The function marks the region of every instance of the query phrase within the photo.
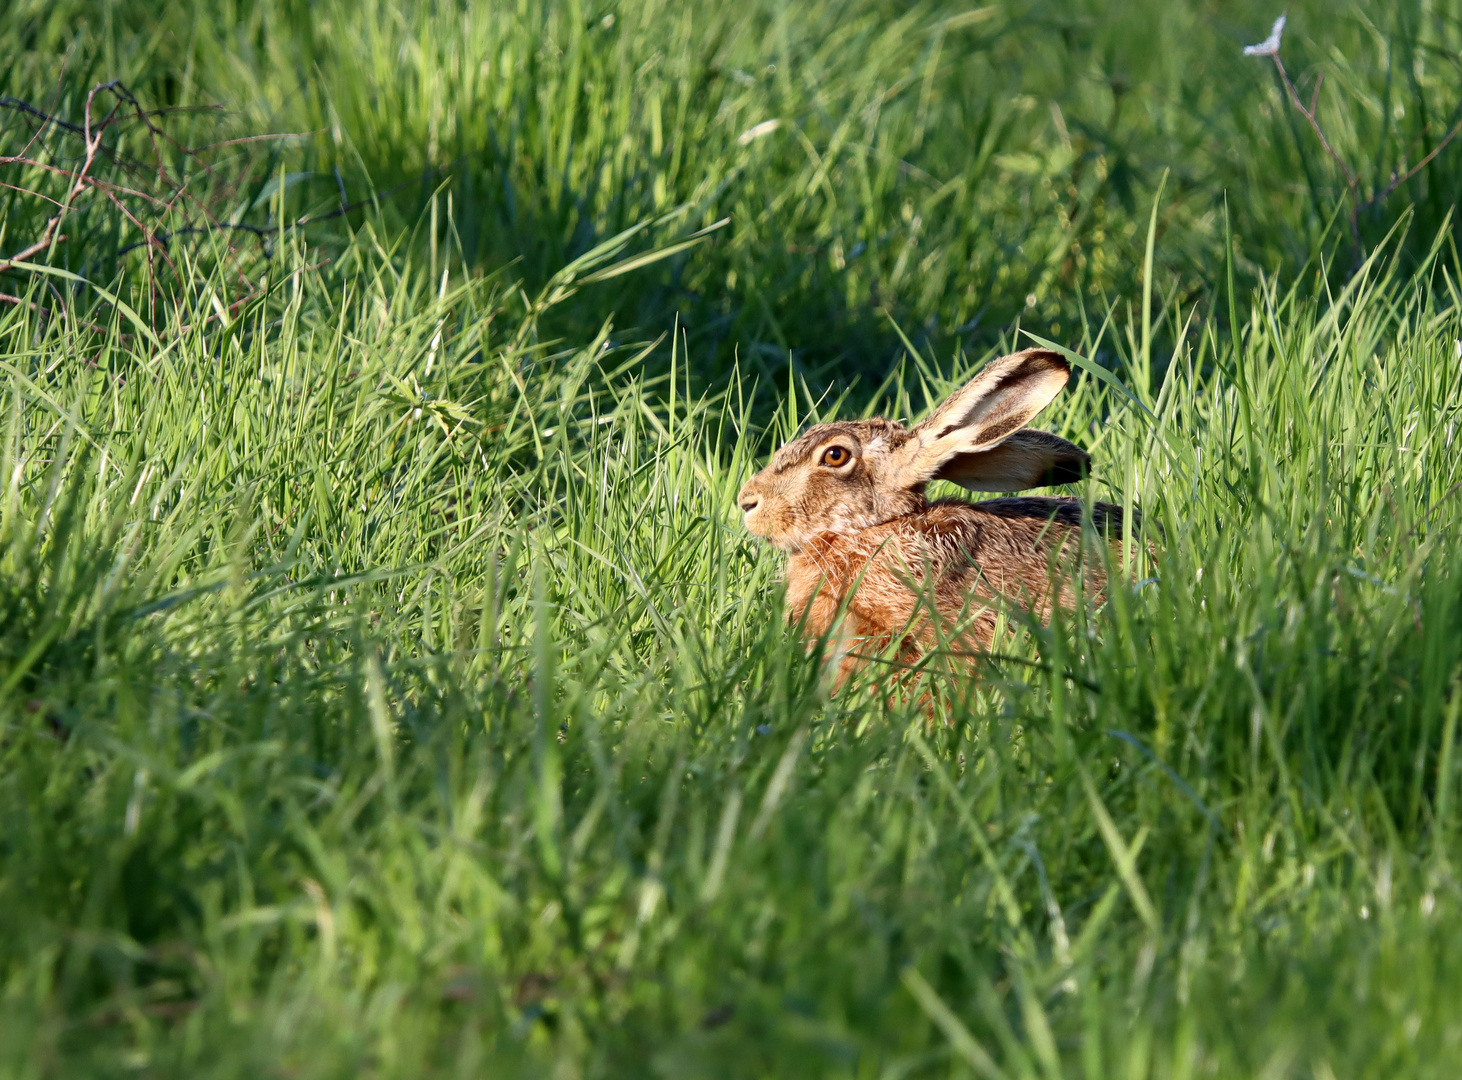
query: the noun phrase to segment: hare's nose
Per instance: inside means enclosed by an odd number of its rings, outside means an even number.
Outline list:
[[[755,509],[759,504],[760,500],[759,496],[752,494],[743,494],[739,496],[739,505],[744,513],[749,513]]]

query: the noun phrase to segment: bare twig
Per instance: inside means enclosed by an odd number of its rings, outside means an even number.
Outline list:
[[[31,130],[23,148],[0,156],[0,164],[26,171],[17,184],[0,181],[0,187],[43,200],[44,221],[34,236],[13,252],[0,255],[0,274],[28,272],[27,263],[40,262],[60,244],[75,243],[79,231],[73,221],[85,205],[113,207],[140,238],[117,248],[118,257],[144,248],[150,303],[142,318],[162,328],[167,321],[159,305],[159,272],[165,267],[175,276],[181,272],[171,253],[172,243],[183,236],[238,233],[260,240],[265,257],[271,256],[269,241],[279,227],[232,220],[218,208],[236,204],[240,193],[252,181],[263,147],[228,156],[228,173],[215,182],[213,151],[307,137],[319,132],[262,134],[191,146],[170,135],[158,121],[170,113],[195,109],[146,109],[124,83],[114,80],[95,84],[85,98],[85,113],[78,124],[58,115],[61,87],[45,108],[13,97],[0,97],[0,110],[18,114]],[[285,222],[287,229],[325,222],[376,204],[381,198],[412,187],[452,165],[448,163],[352,203],[347,197],[344,177],[334,168],[340,199],[337,206]],[[189,322],[175,314],[171,333],[183,333],[228,317],[261,295],[234,255],[241,249],[230,241],[225,250],[239,287],[217,312]],[[74,319],[61,289],[48,280],[42,288],[54,296],[54,304],[34,304],[18,289],[0,293],[0,308],[23,305],[46,319],[59,315],[74,325],[100,332],[128,334]],[[126,139],[107,136],[108,131],[143,134],[151,148],[150,160],[128,160]],[[165,162],[169,148],[190,159],[189,178],[174,175]],[[80,155],[62,145],[74,139],[81,141]],[[111,107],[103,111],[99,100],[110,94]]]
[[[1405,173],[1398,177],[1393,172],[1393,178],[1385,189],[1368,201],[1367,206],[1384,200],[1399,187],[1414,177],[1442,151],[1462,130],[1462,121],[1458,121],[1436,147],[1419,162]]]
[[[1325,151],[1336,163],[1344,175],[1351,202],[1350,224],[1352,237],[1359,251],[1362,247],[1359,226],[1358,177],[1330,143],[1323,130],[1313,109],[1307,109],[1298,94],[1276,49],[1270,56],[1294,106],[1309,123]],[[1318,82],[1315,89],[1315,100],[1317,101],[1319,87]]]
[[[115,107],[100,127],[93,132],[91,112],[96,94],[107,87],[105,83],[88,92],[83,129],[86,151],[84,162],[57,211],[48,221],[39,240],[7,259],[0,260],[0,272],[13,268],[16,263],[25,261],[33,255],[50,249],[53,242],[63,242],[66,238],[58,233],[59,226],[78,196],[85,190],[87,176],[95,161],[97,150],[101,143],[102,135],[115,113]]]
[[[156,244],[164,248],[175,237],[185,235],[193,235],[232,231],[245,232],[263,240],[275,233],[275,229],[244,223],[216,222],[203,226],[181,226],[171,230],[155,232],[146,239],[119,248],[117,252],[118,257],[149,244]]]
[[[1393,172],[1385,188],[1375,187],[1369,198],[1362,199],[1359,176],[1332,145],[1318,119],[1318,99],[1324,76],[1323,72],[1317,75],[1308,107],[1304,104],[1280,57],[1280,48],[1287,17],[1281,15],[1275,22],[1267,39],[1261,43],[1245,47],[1243,51],[1245,56],[1267,56],[1272,60],[1293,107],[1306,119],[1327,155],[1336,163],[1345,178],[1347,195],[1350,203],[1349,224],[1356,251],[1355,268],[1359,267],[1364,259],[1364,246],[1360,232],[1359,220],[1362,212],[1384,201],[1402,185],[1420,173],[1462,130],[1462,121],[1458,122],[1423,159],[1400,175]]]
[[[321,133],[326,129],[318,129],[310,132],[292,133],[272,133],[241,137],[204,145],[197,148],[193,152],[218,149],[231,146],[267,141],[307,138]]]
[[[42,193],[31,189],[4,182],[0,182],[0,188],[5,188],[28,196],[32,196],[40,199],[58,207],[62,206],[61,202]]]
[[[1317,119],[1316,113],[1305,106],[1292,82],[1280,57],[1277,52],[1272,55],[1272,59],[1294,106],[1306,119],[1316,134],[1327,154],[1333,159],[1343,172],[1348,186],[1354,188],[1358,182],[1356,175],[1330,143]],[[1319,88],[1317,83],[1316,96]]]
[[[61,201],[54,200],[63,219],[83,190],[89,187],[111,197],[115,193],[143,199],[168,212],[174,209],[179,198],[191,201],[185,190],[187,185],[174,182],[165,165],[159,144],[166,143],[191,158],[210,150],[240,143],[291,138],[289,133],[255,136],[198,147],[182,145],[154,122],[156,118],[178,111],[199,111],[193,107],[147,111],[123,83],[114,80],[96,85],[88,95],[86,120],[81,124],[70,123],[49,111],[12,97],[0,98],[0,108],[10,109],[38,122],[36,133],[21,154],[0,156],[0,165],[21,165],[68,177],[69,189]],[[117,121],[122,107],[146,132],[153,149],[151,166],[121,160],[101,143],[101,133]],[[83,138],[84,152],[79,169],[65,169],[30,156],[30,145],[48,126]],[[153,183],[173,195],[168,200],[135,188],[104,181],[90,175],[99,156],[127,171],[140,174],[145,168],[153,173]],[[0,271],[12,269],[14,263],[33,256],[64,239],[58,234],[59,220],[51,220],[37,241],[0,262]],[[95,98],[104,91],[113,95],[117,104],[99,124],[94,122],[92,112]],[[119,205],[144,236],[144,241],[127,248],[155,246],[153,231]],[[210,224],[217,225],[206,206],[194,206]],[[200,108],[218,110],[218,105]],[[211,167],[205,163],[205,171],[211,173]]]
[[[359,209],[373,205],[374,199],[388,196],[403,189],[418,185],[441,170],[431,169],[419,176],[378,192],[373,198],[346,203],[333,210],[316,214],[305,214],[289,223],[289,227],[301,227],[337,218]],[[216,231],[236,231],[249,233],[263,240],[274,234],[278,228],[258,226],[246,223],[212,222],[205,226],[184,225],[168,231],[155,233],[155,238],[165,245],[175,236],[207,234]],[[148,241],[140,241],[118,249],[118,257],[144,245]]]
[[[49,125],[58,127],[73,134],[80,134],[84,131],[81,126],[70,123],[43,111],[24,101],[8,96],[0,97],[0,107],[13,110],[40,120],[42,128]]]

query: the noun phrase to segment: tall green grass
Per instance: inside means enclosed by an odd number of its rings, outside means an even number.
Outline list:
[[[142,7],[13,5],[0,32],[15,47],[4,93],[44,101],[69,44],[59,103],[114,75],[154,104],[229,100],[221,134],[324,128],[308,142],[221,148],[195,176],[199,204],[270,235],[184,234],[150,269],[116,206],[88,201],[41,266],[2,275],[0,419],[0,1076],[825,1076],[1451,1078],[1462,1064],[1458,719],[1462,711],[1462,317],[1446,155],[1365,224],[1368,261],[1323,238],[1340,193],[1236,45],[1263,36],[1271,10],[1234,29],[1198,7],[890,9],[873,3],[743,11],[691,8]],[[778,559],[740,529],[734,492],[777,441],[811,418],[919,414],[991,355],[1029,343],[1020,324],[1096,360],[1040,421],[1092,450],[1097,470],[1079,493],[1141,507],[1153,542],[1100,609],[1015,629],[974,680],[936,677],[932,711],[875,667],[834,695],[821,659],[781,623]],[[1325,54],[1337,142],[1384,174],[1419,107],[1444,108],[1446,12],[1359,7],[1294,39]],[[3,255],[37,232],[46,204],[5,188]],[[288,224],[338,204],[333,167],[379,201],[339,219]],[[627,267],[727,215],[697,246]],[[116,135],[121,160],[147,150],[134,127]],[[196,143],[215,118],[169,116]],[[51,131],[44,148],[66,164],[76,145]],[[789,124],[739,143],[763,118]]]
[[[162,126],[184,146],[291,131],[302,138],[239,143],[191,159],[163,141],[168,167],[188,180],[187,217],[269,224],[273,189],[285,181],[285,218],[312,216],[311,238],[334,249],[379,210],[386,236],[415,235],[419,250],[458,250],[471,267],[512,274],[534,292],[565,264],[621,230],[687,204],[692,228],[730,217],[711,248],[639,279],[599,288],[555,313],[557,332],[586,338],[611,311],[619,325],[667,327],[678,314],[709,377],[739,363],[771,379],[791,364],[823,381],[859,374],[877,384],[900,349],[889,318],[937,355],[988,348],[1016,323],[1073,341],[1083,313],[1137,295],[1147,212],[1169,170],[1160,216],[1162,287],[1189,301],[1213,298],[1214,268],[1223,264],[1225,205],[1233,219],[1239,280],[1302,268],[1327,239],[1347,244],[1349,203],[1341,170],[1284,98],[1269,60],[1242,57],[1240,47],[1263,37],[1279,8],[1256,0],[1221,8],[1197,2],[963,4],[809,0],[796,3],[353,3],[19,0],[0,15],[0,36],[15,59],[0,76],[0,91],[77,121],[89,86],[120,77],[148,107],[204,110],[169,114]],[[1447,4],[1291,4],[1284,58],[1367,200],[1423,158],[1456,122],[1462,23]],[[1409,210],[1418,216],[1406,252],[1413,267],[1445,224],[1459,189],[1459,154],[1453,146],[1359,219],[1369,249]],[[86,276],[111,276],[116,253],[142,237],[101,199],[83,241],[79,220],[55,257]],[[9,238],[33,232],[47,205],[0,188]],[[123,161],[150,162],[155,137],[135,126],[123,141]],[[32,126],[5,112],[4,150],[25,146]],[[53,131],[42,141],[63,164],[76,158],[76,141]],[[363,208],[326,221],[345,199]]]
[[[1238,301],[1234,337],[1198,330],[1148,390],[1140,326],[1111,325],[1081,348],[1121,350],[1132,398],[1084,375],[1050,420],[1096,453],[1096,492],[1139,503],[1163,531],[1152,566],[1089,622],[1026,630],[1009,658],[943,702],[935,728],[917,702],[891,703],[871,679],[831,698],[819,664],[780,624],[775,558],[740,532],[732,496],[765,442],[731,393],[687,399],[675,384],[646,385],[629,349],[532,345],[531,319],[479,281],[440,293],[410,261],[386,262],[360,246],[323,272],[300,246],[261,303],[229,325],[149,341],[6,313],[1,591],[4,997],[0,1058],[11,1075],[417,1075],[499,1071],[689,1075],[1450,1075],[1458,1062],[1456,733],[1462,673],[1462,591],[1454,546],[1461,319],[1446,265],[1413,280],[1375,262],[1338,297],[1269,285]],[[963,374],[924,361],[934,394]]]

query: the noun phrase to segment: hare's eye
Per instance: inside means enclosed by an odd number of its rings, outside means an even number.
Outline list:
[[[824,451],[821,460],[821,464],[835,468],[843,466],[850,460],[851,454],[847,449],[841,446],[833,446]]]

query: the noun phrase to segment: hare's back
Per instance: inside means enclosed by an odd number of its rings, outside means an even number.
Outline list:
[[[975,509],[1005,521],[1037,525],[1042,529],[1051,523],[1064,529],[1080,528],[1083,524],[1085,508],[1081,500],[1073,497],[1008,497],[967,504],[958,499],[950,502],[971,506]],[[1122,507],[1106,503],[1089,503],[1090,525],[1108,537],[1122,533],[1124,516]],[[1141,524],[1134,519],[1134,526]]]
[[[790,559],[787,576],[787,613],[793,620],[805,619],[809,633],[825,634],[838,619],[847,600],[845,633],[877,641],[908,630],[929,598],[950,623],[965,622],[972,601],[1015,601],[1047,619],[1053,604],[1069,606],[1077,599],[1067,578],[1082,569],[1089,595],[1099,595],[1105,583],[1100,560],[1082,560],[1083,505],[1077,499],[1020,497],[973,503],[955,499],[932,502],[922,511],[853,533],[820,535]],[[1088,520],[1109,534],[1120,529],[1121,509],[1107,504],[1093,504]],[[987,647],[995,622],[992,614],[978,618],[969,631],[976,646]]]
[[[1080,550],[1080,530],[1087,524],[1109,537],[1121,535],[1122,508],[1100,502],[1084,507],[1079,499],[1055,497],[1011,497],[971,503],[956,499],[934,502],[920,518],[920,529],[947,576],[962,577],[971,570],[984,586],[1000,592],[1039,592],[1050,582],[1053,558],[1064,564]],[[1074,571],[1074,564],[1061,568]]]
[[[973,503],[958,499],[937,500],[921,511],[851,534],[827,535],[815,541],[808,553],[811,562],[829,576],[851,579],[888,564],[905,581],[911,571],[916,579],[932,566],[942,576],[965,569],[987,572],[997,565],[1026,569],[1045,579],[1050,556],[1064,547],[1087,523],[1110,538],[1121,535],[1122,508],[1098,502],[1085,507],[1079,499],[1058,497],[1009,497]]]
[[[994,625],[994,610],[1007,601],[1025,607],[1044,621],[1054,606],[1071,607],[1079,595],[1073,580],[1080,576],[1088,596],[1100,595],[1106,582],[1101,558],[1083,558],[1083,553],[1094,554],[1080,533],[1088,523],[1109,534],[1120,527],[1120,508],[1099,503],[1086,508],[1075,498],[1012,497],[972,503],[956,499],[933,501],[925,510],[845,540],[845,549],[859,552],[847,564],[861,571],[853,606],[871,627],[894,631],[917,615],[917,594],[932,600],[950,625],[967,623],[974,608],[995,603],[968,628],[977,645],[988,646]]]

